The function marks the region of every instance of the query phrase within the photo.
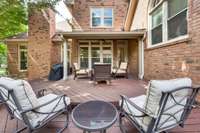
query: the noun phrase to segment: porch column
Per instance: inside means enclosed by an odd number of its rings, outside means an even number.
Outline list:
[[[142,39],[139,39],[138,42],[139,48],[138,46],[139,56],[139,74],[138,75],[139,79],[143,79],[144,75],[144,43]]]
[[[63,80],[67,80],[68,76],[68,54],[67,53],[68,49],[68,45],[66,40],[64,38],[63,49],[63,54],[64,52],[63,57]]]

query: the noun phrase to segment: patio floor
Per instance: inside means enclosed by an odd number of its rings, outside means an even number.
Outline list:
[[[105,83],[95,84],[87,78],[83,78],[74,80],[71,76],[67,81],[59,80],[61,81],[49,81],[45,79],[39,80],[30,81],[31,84],[34,89],[35,90],[43,88],[45,88],[48,90],[48,94],[52,92],[56,94],[65,94],[70,97],[72,104],[76,104],[84,102],[91,100],[102,100],[110,102],[117,104],[120,98],[120,95],[126,95],[129,97],[134,97],[145,93],[145,88],[147,87],[147,83],[144,81],[133,78],[127,79],[121,78],[114,80],[113,79],[109,85]]]
[[[199,133],[200,131],[200,109],[194,109],[192,113],[189,117],[184,128],[176,128],[168,132],[173,133]],[[13,133],[15,130],[20,128],[24,126],[23,125],[22,122],[15,120],[10,120],[10,118],[7,112],[4,107],[5,106],[0,106],[0,133]],[[54,133],[63,127],[65,115],[61,115],[61,116],[57,118],[51,122],[45,127],[38,131],[37,133]],[[82,130],[78,129],[72,122],[70,117],[69,127],[63,132],[66,133],[82,133]],[[116,122],[112,127],[107,130],[107,133],[121,133],[120,129],[119,128],[118,122]],[[127,133],[138,133],[138,131],[132,126],[127,122],[125,120],[125,124],[128,131]],[[27,131],[26,130],[21,133],[27,133]]]
[[[76,104],[84,102],[90,100],[95,100],[95,99],[108,101],[117,104],[121,94],[127,95],[129,97],[133,96],[137,96],[145,93],[145,89],[147,86],[147,82],[135,79],[120,79],[112,80],[112,83],[110,85],[102,84],[95,85],[87,79],[80,79],[74,80],[70,79],[66,81],[47,81],[47,79],[30,81],[31,84],[35,90],[40,88],[44,88],[48,89],[48,92],[53,92],[59,94],[66,94],[72,99],[72,103]],[[176,128],[170,131],[172,133],[200,133],[200,109],[194,109],[188,119],[184,128]],[[24,125],[21,122],[16,120],[10,120],[9,116],[4,106],[0,105],[0,133],[13,133],[17,129],[18,129]],[[64,114],[49,123],[46,127],[38,131],[38,133],[54,133],[63,126],[64,122]],[[82,133],[82,130],[78,129],[72,122],[70,117],[70,123],[68,128],[63,133]],[[112,127],[108,129],[108,133],[121,133],[119,126],[117,121]],[[138,131],[126,121],[126,126],[128,130],[128,133],[137,133]],[[27,133],[26,129],[23,133]]]

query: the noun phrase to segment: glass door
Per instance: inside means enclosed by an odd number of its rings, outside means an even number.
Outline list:
[[[80,46],[80,68],[88,68],[89,66],[89,47],[87,46]]]
[[[102,53],[103,52],[102,56],[103,54],[103,63],[107,63],[112,64],[112,52],[111,47],[107,47],[109,46],[105,47],[104,45],[103,49]]]
[[[117,58],[118,66],[120,62],[127,62],[128,60],[128,42],[125,40],[118,40],[117,43]]]
[[[99,63],[100,61],[100,46],[94,46],[96,47],[92,46],[91,51],[91,61],[92,65],[91,65],[93,69],[94,62],[95,63]]]
[[[89,69],[93,68],[95,62],[96,63],[108,63],[112,65],[112,58],[113,60],[112,53],[112,41],[104,41],[93,40],[84,42],[79,43],[79,54],[80,68],[89,68]]]

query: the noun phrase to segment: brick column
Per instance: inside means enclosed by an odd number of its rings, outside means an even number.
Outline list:
[[[50,10],[46,10],[45,12],[33,11],[30,13],[29,14],[29,28],[28,35],[29,33],[28,42],[28,79],[35,79],[47,76],[50,70],[51,64],[51,50],[53,45],[51,39],[51,38],[55,33],[55,14]]]

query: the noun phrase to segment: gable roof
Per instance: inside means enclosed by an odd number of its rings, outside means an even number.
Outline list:
[[[22,32],[24,33],[20,33],[13,36],[11,36],[5,39],[5,42],[14,41],[24,41],[24,42],[28,41],[28,33],[26,32]]]

